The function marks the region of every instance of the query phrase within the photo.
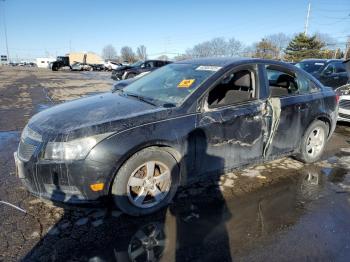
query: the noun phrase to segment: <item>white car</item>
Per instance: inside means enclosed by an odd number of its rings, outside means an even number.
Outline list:
[[[339,100],[339,106],[338,117],[338,121],[345,121],[350,122],[350,84],[348,84],[337,89],[337,93],[340,95]]]
[[[111,62],[113,61],[108,61],[104,63],[104,67],[109,70],[113,70],[123,65],[121,63]]]
[[[339,96],[339,106],[338,117],[338,121],[343,121],[350,122],[350,83],[347,84],[336,89],[336,92]],[[350,80],[350,59],[345,61],[344,61],[349,78]]]

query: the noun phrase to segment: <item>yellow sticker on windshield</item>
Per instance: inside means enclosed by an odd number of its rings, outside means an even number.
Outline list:
[[[195,81],[195,79],[186,79],[182,80],[178,85],[178,88],[189,88]]]

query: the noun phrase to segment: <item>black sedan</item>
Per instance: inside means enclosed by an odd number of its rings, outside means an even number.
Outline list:
[[[18,149],[15,155],[18,175],[32,194],[56,201],[75,203],[97,201],[110,196],[121,210],[131,215],[142,215],[151,213],[167,205],[173,197],[179,185],[185,185],[206,176],[292,154],[304,162],[314,162],[320,158],[327,140],[335,129],[338,106],[337,97],[332,89],[323,86],[315,78],[294,66],[275,61],[252,59],[231,59],[204,59],[183,61],[167,65],[113,92],[87,97],[52,107],[33,116],[23,131]]]
[[[320,81],[323,85],[331,87],[335,89],[348,83],[349,80],[347,72],[345,67],[344,60],[338,59],[305,59],[295,65],[300,68],[311,74]]]
[[[129,65],[121,66],[113,70],[111,78],[114,80],[121,80],[128,79],[132,78],[141,73],[148,72],[152,71],[170,63],[172,63],[170,61],[156,60],[148,60],[144,61],[139,61],[133,64]]]

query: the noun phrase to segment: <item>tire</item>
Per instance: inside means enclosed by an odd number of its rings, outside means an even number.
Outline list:
[[[307,129],[302,139],[300,149],[300,153],[295,157],[305,163],[311,163],[315,162],[319,160],[324,150],[328,135],[328,131],[329,129],[326,123],[318,120],[312,122]]]
[[[176,193],[179,181],[179,167],[177,162],[171,154],[158,148],[146,148],[136,153],[125,163],[124,163],[115,176],[112,187],[112,192],[113,200],[117,207],[121,209],[123,212],[132,216],[137,216],[150,214],[168,205]]]
[[[129,73],[126,77],[126,79],[130,79],[135,77],[137,75],[133,73]]]

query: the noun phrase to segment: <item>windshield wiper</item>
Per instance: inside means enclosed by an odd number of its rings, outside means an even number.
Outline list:
[[[128,96],[134,97],[141,101],[149,104],[155,106],[159,106],[153,102],[150,101],[150,99],[136,94],[130,93],[129,93],[122,91]]]

